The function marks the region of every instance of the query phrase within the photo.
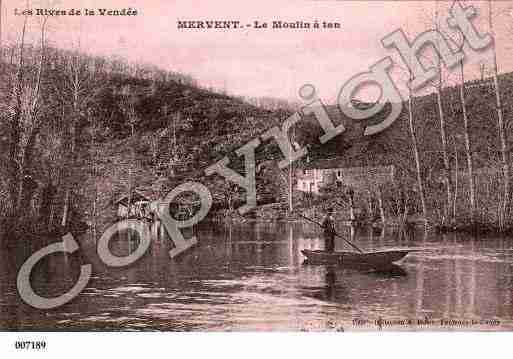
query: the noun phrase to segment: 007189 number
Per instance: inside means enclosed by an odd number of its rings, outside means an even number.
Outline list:
[[[45,341],[16,341],[15,344],[15,349],[20,350],[45,350],[47,345]]]

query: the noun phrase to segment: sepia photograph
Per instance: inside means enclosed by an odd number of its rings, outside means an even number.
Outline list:
[[[388,333],[427,335],[453,333],[512,332],[513,324],[513,2],[484,0],[372,1],[305,0],[249,2],[86,0],[0,0],[0,335],[16,334],[0,344],[13,354],[47,352],[64,333],[102,333],[105,339],[121,331],[128,343],[147,333],[218,333],[233,341],[239,333],[275,333],[295,333],[314,348],[333,345],[313,338],[329,336],[334,343],[356,333],[367,338],[362,345]]]

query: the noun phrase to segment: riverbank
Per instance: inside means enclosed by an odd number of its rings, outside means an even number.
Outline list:
[[[508,226],[502,230],[494,223],[489,223],[482,221],[477,221],[472,224],[468,219],[459,219],[450,225],[442,225],[437,220],[432,218],[425,221],[423,217],[419,214],[411,214],[405,217],[404,215],[396,216],[386,216],[384,222],[379,218],[366,218],[362,216],[357,216],[355,220],[351,220],[350,210],[348,209],[334,207],[334,217],[337,223],[344,226],[364,227],[369,226],[377,228],[389,227],[391,228],[408,229],[416,227],[424,227],[439,233],[461,233],[489,235],[513,235],[513,225]],[[296,208],[291,212],[286,204],[280,203],[275,203],[259,206],[248,214],[243,216],[236,210],[224,210],[213,215],[213,222],[248,223],[300,222],[308,223],[308,221],[299,215],[305,216],[320,223],[329,207],[329,203],[308,208]]]

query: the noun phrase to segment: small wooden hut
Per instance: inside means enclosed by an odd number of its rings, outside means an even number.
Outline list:
[[[116,201],[114,203],[117,207],[117,216],[120,218],[150,218],[150,205],[152,201],[159,198],[151,191],[138,188],[133,190],[131,195],[128,193],[124,194]],[[131,202],[129,206],[129,200],[131,198]]]

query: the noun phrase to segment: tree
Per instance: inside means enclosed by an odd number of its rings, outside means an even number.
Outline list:
[[[22,210],[22,204],[27,202],[25,187],[27,183],[26,178],[30,176],[29,169],[31,168],[36,141],[40,130],[44,107],[41,102],[42,92],[42,83],[46,62],[45,58],[46,50],[46,28],[48,17],[42,17],[40,27],[40,47],[38,51],[31,47],[31,52],[27,55],[27,47],[25,42],[28,23],[28,19],[25,15],[21,33],[19,57],[17,67],[17,72],[12,85],[12,90],[10,110],[10,131],[8,168],[11,215],[14,221],[15,228]],[[27,59],[33,59],[33,64],[26,65]]]
[[[467,162],[468,177],[469,181],[470,199],[470,220],[472,227],[475,223],[476,203],[476,197],[475,182],[473,166],[472,146],[469,129],[470,127],[466,101],[465,86],[464,61],[461,61],[460,64],[461,85],[459,88],[459,93],[460,101],[462,109],[462,113],[464,125],[464,131],[465,151]]]
[[[502,194],[499,212],[499,229],[504,231],[506,222],[509,205],[510,187],[510,171],[507,146],[507,141],[504,124],[503,111],[498,78],[498,70],[495,43],[492,50],[492,66],[493,80],[495,92],[496,105],[498,128],[498,133],[500,145],[501,161],[503,176],[503,192]],[[490,32],[494,40],[496,39],[493,26],[492,9],[492,2],[489,0],[489,26]]]
[[[443,87],[442,72],[441,59],[439,58],[437,62],[438,68],[438,75],[439,77],[435,87],[438,112],[440,123],[440,134],[443,160],[446,191],[447,199],[445,211],[446,216],[449,217],[451,212],[450,208],[452,201],[452,186],[450,162],[447,147],[446,124],[445,115],[443,109],[442,99],[441,95]],[[438,14],[439,16],[438,1],[436,1],[435,20],[435,26],[437,31],[440,31]],[[446,219],[443,216],[443,221]]]
[[[61,226],[66,228],[69,218],[69,211],[75,187],[73,178],[75,173],[74,169],[77,158],[78,147],[77,142],[79,135],[79,127],[81,122],[86,120],[89,112],[89,108],[95,98],[104,87],[99,84],[101,80],[95,76],[98,74],[91,70],[91,65],[92,59],[75,50],[67,55],[64,60],[63,76],[59,79],[63,85],[61,86],[54,86],[55,91],[54,95],[62,99],[60,103],[64,111],[70,118],[66,144],[69,149],[67,156],[64,162],[63,174],[64,186],[65,189],[63,210],[61,218]]]
[[[413,95],[410,89],[408,99],[408,116],[412,147],[415,161],[416,169],[416,174],[418,190],[422,208],[424,222],[427,223],[427,217],[428,219],[423,179],[422,178],[422,174],[420,158],[418,146],[418,142],[416,134],[414,117],[413,114]],[[410,78],[413,76],[410,72]]]
[[[467,173],[469,181],[470,203],[470,220],[472,227],[475,223],[476,203],[476,197],[475,182],[473,161],[471,137],[470,136],[470,122],[468,114],[466,99],[466,92],[464,68],[465,62],[461,61],[459,64],[460,77],[459,96],[460,104],[462,109],[462,113],[464,128],[463,134],[465,146],[465,152],[467,163]],[[462,33],[460,43],[444,32],[445,37],[451,40],[459,50],[457,51],[462,51],[463,49],[465,39]],[[456,187],[455,190],[455,194],[453,200],[453,217],[455,217],[456,201]],[[484,64],[480,64],[481,80],[483,82],[484,72]],[[455,157],[457,160],[457,147],[455,142]],[[456,170],[456,175],[455,179],[457,184],[458,178],[458,170]],[[455,5],[456,1],[454,1],[451,7]]]

